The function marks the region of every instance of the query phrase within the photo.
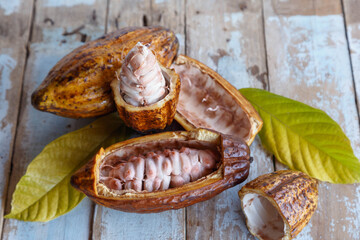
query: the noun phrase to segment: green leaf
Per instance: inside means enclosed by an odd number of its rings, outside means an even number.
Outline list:
[[[85,127],[70,133],[64,135],[49,143],[43,150],[29,165],[25,174],[18,183],[14,192],[11,205],[11,212],[4,217],[9,218],[13,218],[26,221],[48,221],[53,219],[70,211],[86,196],[73,188],[70,184],[70,178],[72,174],[89,160],[98,151],[101,146],[105,147],[115,142],[128,138],[130,131],[126,128],[121,120],[114,114],[110,114],[97,120]]]
[[[249,88],[239,90],[253,105],[260,115],[264,123],[263,128],[259,134],[263,145],[267,149],[282,163],[293,169],[302,171],[317,179],[334,183],[352,183],[360,181],[360,163],[354,154],[349,140],[344,133],[339,125],[324,112],[304,104],[263,90]]]

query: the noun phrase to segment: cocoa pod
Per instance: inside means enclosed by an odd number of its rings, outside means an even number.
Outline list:
[[[238,136],[242,138],[250,145],[262,126],[263,122],[251,104],[241,95],[239,91],[217,73],[204,64],[196,60],[184,55],[179,55],[176,59],[172,66],[179,75],[181,80],[181,88],[177,108],[177,112],[174,119],[181,124],[187,130],[191,130],[197,128],[205,128],[212,129],[225,134],[230,134]]]
[[[163,129],[173,121],[179,96],[180,88],[180,79],[174,70],[167,69],[158,64],[154,56],[146,47],[141,44],[137,44],[126,57],[121,69],[117,73],[118,77],[111,82],[111,87],[113,92],[114,98],[119,115],[126,125],[140,132],[145,132],[159,129]]]
[[[189,132],[182,131],[178,132],[166,132],[128,140],[113,145],[106,149],[102,149],[84,166],[71,177],[71,185],[81,191],[98,204],[118,210],[129,212],[149,213],[182,208],[211,198],[224,190],[244,181],[248,176],[250,164],[249,157],[250,151],[248,146],[242,139],[204,129],[197,129]]]
[[[127,27],[108,34],[96,40],[86,43],[80,47],[75,49],[59,61],[51,70],[40,86],[35,90],[31,97],[32,105],[39,110],[49,112],[66,117],[78,118],[93,117],[109,113],[115,110],[115,107],[111,93],[110,83],[115,77],[115,73],[121,66],[123,60],[127,53],[139,42],[143,43],[156,53],[157,60],[163,65],[167,67],[171,64],[177,53],[178,49],[178,40],[173,32],[162,27]]]
[[[294,238],[304,227],[309,221],[317,207],[318,193],[318,182],[304,173],[290,170],[282,170],[263,175],[246,184],[239,192],[239,196],[241,200],[241,205],[246,218],[246,223],[249,230],[253,235],[260,239],[281,239],[285,240]]]

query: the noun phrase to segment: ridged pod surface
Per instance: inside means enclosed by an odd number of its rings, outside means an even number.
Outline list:
[[[142,137],[129,140],[115,144],[104,150],[102,148],[91,161],[75,173],[71,179],[71,184],[77,189],[83,192],[96,203],[115,209],[128,212],[149,213],[182,208],[209,199],[223,191],[244,181],[248,177],[250,164],[249,158],[250,150],[246,143],[241,139],[204,129],[198,129],[188,132],[166,132]],[[144,155],[148,152],[166,149],[180,149],[183,147],[188,147],[200,149],[210,149],[217,152],[219,157],[217,168],[211,173],[194,181],[178,187],[174,187],[164,190],[159,190],[151,192],[145,191],[138,192],[130,189],[124,192],[117,192],[110,189],[100,182],[100,169],[106,158],[117,156],[115,157],[127,159],[140,154]]]
[[[177,38],[173,32],[162,27],[127,27],[108,34],[96,40],[87,43],[69,53],[56,64],[51,70],[40,86],[36,89],[32,95],[32,105],[39,110],[49,112],[66,117],[78,118],[93,117],[109,113],[115,110],[115,106],[111,92],[110,83],[115,77],[115,72],[121,67],[123,59],[130,50],[139,42],[149,47],[156,55],[158,61],[166,67],[170,66],[177,53],[179,47]]]
[[[242,208],[246,217],[246,221],[249,231],[255,236],[260,239],[281,239],[285,240],[294,238],[304,227],[309,221],[317,207],[318,193],[318,184],[317,180],[310,177],[302,172],[287,170],[282,170],[263,175],[247,183],[239,192],[239,196],[242,201]]]

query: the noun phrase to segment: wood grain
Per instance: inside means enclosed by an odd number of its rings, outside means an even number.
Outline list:
[[[206,64],[218,72],[226,79],[237,88],[250,87],[267,88],[267,74],[262,21],[262,7],[260,1],[188,1],[186,7],[186,54]],[[248,231],[245,225],[237,192],[241,186],[237,186],[226,191],[210,200],[187,208],[187,239],[254,239]],[[264,152],[258,138],[251,146],[251,154],[255,158],[250,168],[251,172],[248,181],[260,175],[273,171],[273,165],[271,157]]]
[[[31,42],[29,49],[29,57],[25,74],[19,121],[14,149],[13,166],[10,179],[6,212],[10,211],[9,203],[16,184],[24,173],[28,164],[43,148],[46,144],[65,133],[78,129],[90,120],[83,121],[63,118],[35,110],[30,103],[30,96],[32,92],[40,83],[54,64],[71,50],[87,41],[100,36],[104,33],[106,8],[102,1],[93,1],[93,5],[87,5],[85,1],[72,1],[62,2],[47,0],[38,0],[36,3],[34,23]],[[9,219],[5,220],[3,238],[8,239],[87,239],[89,235],[90,224],[91,204],[89,200],[85,200],[71,213],[45,224],[25,222]]]
[[[174,31],[179,41],[179,54],[185,54],[185,1],[169,0],[151,0],[150,5],[151,3],[151,25],[159,25],[164,26]]]
[[[337,0],[314,0],[309,2],[312,14],[297,15],[295,10],[290,7],[288,13],[277,14],[277,6],[274,1],[264,0],[265,33],[268,58],[270,90],[275,93],[300,101],[323,110],[339,123],[349,138],[355,151],[356,156],[360,156],[360,135],[358,117],[355,102],[353,84],[342,13],[341,8],[341,2]],[[319,187],[319,203],[318,208],[309,224],[299,235],[296,239],[359,239],[360,226],[359,222],[359,201],[360,185],[334,185],[322,182]],[[294,1],[282,1],[289,6]],[[277,164],[277,169],[282,168]]]
[[[120,236],[124,239],[185,239],[185,209],[170,211],[154,214],[142,214],[126,213],[110,209],[97,205],[95,211],[93,229],[93,239],[113,239]],[[177,1],[173,0],[169,1],[135,1],[131,0],[121,1],[117,1],[111,0],[109,4],[108,32],[124,27],[134,25],[147,25],[161,25],[169,28],[176,33],[180,41],[180,45],[184,46],[184,6],[183,1]]]
[[[110,31],[130,25],[164,25],[175,31],[180,41],[180,52],[199,60],[216,70],[236,87],[253,87],[269,89],[273,92],[304,102],[325,111],[340,124],[352,143],[356,156],[360,157],[359,104],[355,104],[355,95],[360,102],[360,3],[356,0],[343,0],[343,10],[340,0],[252,0],[226,1],[128,0],[119,1],[83,0],[64,1],[48,0],[36,0],[35,15],[28,60],[26,48],[29,37],[33,1],[17,0],[8,1],[0,0],[0,115],[1,123],[0,140],[2,144],[0,148],[0,229],[3,229],[2,239],[112,239],[116,238],[133,239],[254,239],[246,229],[237,193],[241,186],[237,186],[208,201],[181,210],[147,215],[124,213],[97,206],[93,215],[93,205],[87,198],[74,210],[68,214],[48,223],[32,223],[6,219],[2,228],[3,212],[9,212],[11,196],[16,184],[25,171],[28,164],[42,149],[47,143],[65,133],[79,128],[91,120],[72,120],[37,111],[30,106],[30,95],[54,64],[63,56],[76,47],[103,34],[106,28]],[[319,188],[320,204],[309,225],[300,234],[296,239],[360,239],[360,185],[335,185],[321,183]],[[273,170],[272,158],[263,149],[257,138],[251,147],[253,159],[249,180]],[[285,168],[277,163],[276,169]]]
[[[23,77],[24,70],[27,52],[26,48],[29,38],[30,27],[33,5],[33,1],[24,1],[18,1],[14,7],[8,6],[4,1],[0,3],[0,81],[0,143],[0,174],[0,189],[0,237],[2,233],[3,218],[7,193],[8,179],[9,179],[11,162],[14,139],[16,131]]]
[[[358,113],[359,115],[360,109],[360,13],[359,15],[360,9],[360,1],[354,0],[343,0],[343,5],[346,23],[347,36],[352,65],[353,77],[356,92]]]

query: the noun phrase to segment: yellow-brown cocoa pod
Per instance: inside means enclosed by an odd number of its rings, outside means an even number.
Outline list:
[[[290,170],[282,170],[263,175],[246,184],[239,192],[242,208],[246,218],[246,223],[249,230],[253,235],[260,239],[273,240],[281,239],[286,240],[294,238],[305,226],[309,222],[311,217],[316,209],[318,197],[318,182],[304,173]]]
[[[217,73],[204,64],[196,60],[184,55],[179,55],[176,59],[172,66],[179,75],[181,80],[181,87],[175,120],[181,124],[187,131],[196,128],[206,128],[215,130],[222,133],[235,135],[241,137],[250,145],[261,128],[263,123],[257,112],[249,102],[241,95],[239,91]]]
[[[178,40],[173,32],[162,27],[127,27],[105,35],[98,39],[87,43],[71,52],[59,61],[51,70],[40,86],[36,89],[32,95],[32,105],[39,110],[49,112],[66,117],[78,118],[93,117],[105,114],[116,110],[111,92],[110,83],[115,78],[115,73],[121,66],[123,60],[127,53],[139,42],[148,46],[152,51],[156,53],[157,60],[163,65],[167,67],[171,64],[177,53],[178,49]]]
[[[89,162],[72,176],[71,183],[75,188],[81,191],[98,204],[114,209],[128,212],[149,213],[182,208],[209,199],[223,191],[244,181],[248,176],[250,164],[250,151],[248,146],[242,139],[204,129],[197,129],[192,131],[166,132],[132,139],[112,145],[105,150],[101,149]]]

